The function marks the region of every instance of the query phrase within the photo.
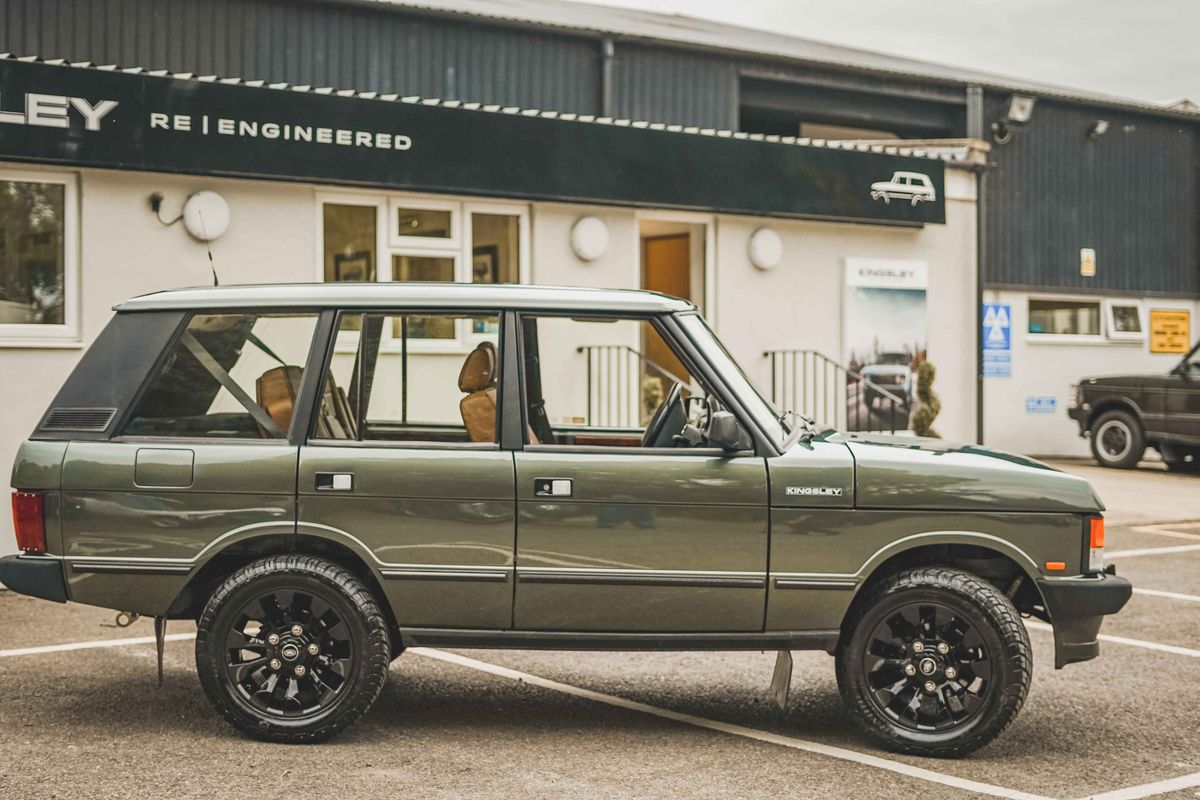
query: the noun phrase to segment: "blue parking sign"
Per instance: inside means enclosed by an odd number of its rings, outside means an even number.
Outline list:
[[[1011,348],[1011,304],[1003,303],[989,303],[983,305],[983,334],[982,338],[983,358],[983,376],[988,377],[1010,377],[1012,369]]]

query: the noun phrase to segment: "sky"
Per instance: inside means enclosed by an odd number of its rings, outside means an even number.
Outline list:
[[[1200,103],[1200,51],[1195,34],[1200,26],[1200,0],[735,0],[586,0],[590,3],[707,18],[738,25],[987,71],[1003,75],[1155,102],[1187,97]]]

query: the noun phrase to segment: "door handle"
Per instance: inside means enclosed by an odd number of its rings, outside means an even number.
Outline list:
[[[534,495],[540,497],[569,497],[573,495],[573,482],[571,479],[549,478],[534,478]]]
[[[321,491],[353,491],[353,473],[339,473],[317,472],[315,475],[315,489]]]

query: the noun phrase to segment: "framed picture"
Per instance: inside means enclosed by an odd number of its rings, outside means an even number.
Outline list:
[[[499,246],[494,244],[474,246],[472,260],[472,283],[497,283],[499,274]]]
[[[367,281],[371,279],[371,251],[359,251],[347,254],[337,253],[334,258],[335,276],[336,281]]]

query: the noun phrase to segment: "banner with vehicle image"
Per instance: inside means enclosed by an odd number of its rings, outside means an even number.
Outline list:
[[[927,346],[927,287],[928,265],[923,261],[887,259],[847,258],[845,268],[845,291],[843,313],[843,362],[848,369],[846,392],[846,429],[854,431],[907,430],[914,401],[916,367],[924,360]]]

